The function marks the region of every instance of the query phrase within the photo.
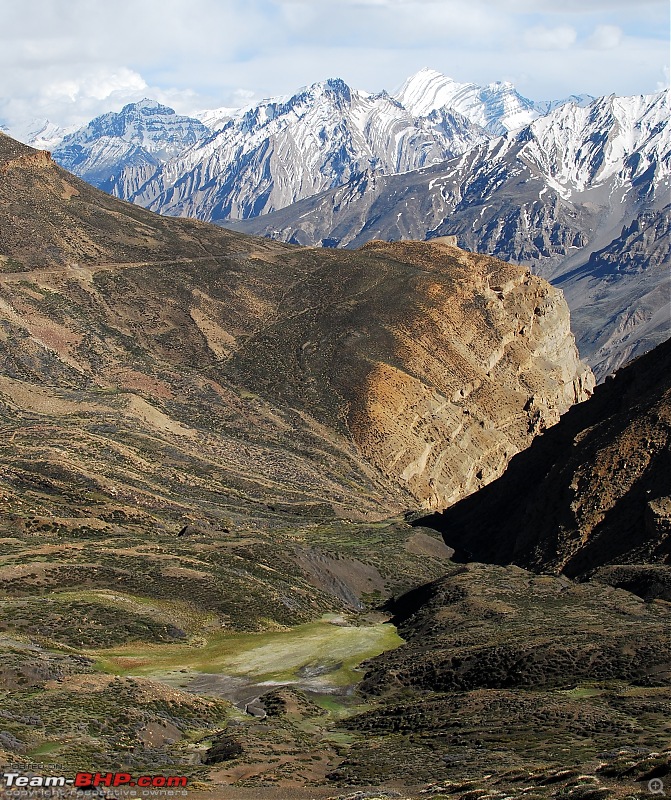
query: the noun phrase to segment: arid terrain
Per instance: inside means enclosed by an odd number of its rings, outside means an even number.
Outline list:
[[[192,789],[212,798],[535,797],[630,797],[655,770],[663,774],[669,738],[668,597],[640,595],[607,580],[578,583],[560,572],[567,559],[539,529],[542,556],[519,567],[457,562],[426,514],[465,498],[503,475],[510,458],[552,435],[561,416],[577,401],[592,408],[593,375],[578,359],[562,294],[523,268],[459,250],[451,240],[369,244],[360,251],[322,251],[248,237],[191,220],[167,219],[111,198],[63,171],[46,156],[0,135],[0,763],[19,770],[110,771],[187,775]],[[654,548],[639,548],[628,562],[663,571],[668,560],[667,529],[662,526]],[[668,394],[643,408],[645,432],[668,425]],[[656,475],[668,464],[668,437],[649,434]],[[660,477],[646,503],[661,508],[668,493]]]

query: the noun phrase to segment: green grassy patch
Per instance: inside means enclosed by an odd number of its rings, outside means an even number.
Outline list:
[[[31,750],[28,754],[33,758],[50,755],[58,751],[62,746],[62,742],[56,741],[48,741],[43,743]]]
[[[251,678],[256,681],[296,682],[313,678],[332,686],[352,685],[362,677],[357,668],[362,661],[399,646],[402,642],[394,627],[386,623],[363,627],[334,625],[324,619],[287,630],[248,634],[214,633],[185,645],[144,645],[130,644],[97,652],[99,667],[105,671],[128,675],[156,675],[184,668],[191,672],[215,674],[220,673]]]

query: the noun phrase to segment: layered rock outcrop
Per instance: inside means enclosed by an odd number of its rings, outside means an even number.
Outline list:
[[[580,363],[570,330],[568,309],[560,292],[520,267],[464,252],[447,239],[425,243],[370,243],[364,252],[414,265],[421,271],[415,279],[420,305],[394,327],[395,360],[373,362],[350,413],[353,436],[367,458],[389,477],[403,485],[424,507],[441,509],[498,477],[514,454],[528,445],[534,435],[557,422],[561,413],[590,395],[594,382],[591,372]]]
[[[503,563],[513,562],[537,570],[562,572],[572,577],[585,576],[608,565],[637,564],[669,564],[671,554],[671,341],[666,342],[617,373],[615,378],[598,387],[591,401],[573,408],[558,424],[512,461],[503,477],[474,496],[423,522],[441,530],[448,544],[460,549],[470,559]]]

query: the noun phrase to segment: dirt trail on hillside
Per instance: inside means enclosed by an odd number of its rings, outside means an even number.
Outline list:
[[[165,265],[198,263],[230,257],[230,252],[199,257],[187,258],[176,258],[135,262],[106,262],[101,264],[73,265],[66,267],[61,267],[14,272],[0,273],[0,282],[13,282],[35,278],[48,278],[54,276],[62,277],[71,274],[75,277],[83,272],[93,273],[99,271],[118,269],[127,269]]]

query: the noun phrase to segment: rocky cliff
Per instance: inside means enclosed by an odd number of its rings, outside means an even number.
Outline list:
[[[535,569],[562,572],[570,576],[585,576],[604,566],[618,564],[668,564],[671,557],[671,520],[670,511],[671,479],[671,342],[665,343],[621,370],[597,389],[590,401],[574,408],[558,424],[512,461],[503,477],[476,495],[425,521],[443,532],[446,541],[476,560],[515,563]]]
[[[373,360],[350,410],[350,424],[355,440],[369,461],[409,490],[425,507],[442,508],[499,476],[513,454],[526,447],[532,436],[557,422],[563,410],[589,396],[594,384],[591,373],[580,365],[570,329],[568,310],[561,294],[522,268],[466,253],[448,241],[436,240],[430,243],[370,243],[362,252],[386,259],[392,258],[422,270],[412,282],[412,292],[423,298],[419,308],[408,308],[394,328],[396,360]]]

